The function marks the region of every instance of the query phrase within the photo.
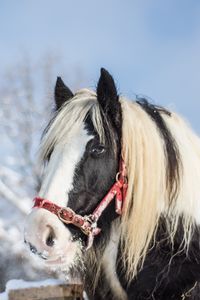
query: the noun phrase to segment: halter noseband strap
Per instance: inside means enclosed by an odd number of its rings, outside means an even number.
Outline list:
[[[38,197],[34,197],[34,208],[42,208],[47,210],[56,215],[63,223],[68,224],[72,224],[80,229],[84,234],[88,236],[87,247],[88,250],[93,244],[94,237],[100,233],[101,229],[97,227],[97,222],[101,216],[103,212],[115,197],[115,210],[117,214],[121,215],[122,213],[123,203],[125,199],[128,186],[126,174],[126,169],[124,161],[121,158],[120,162],[119,171],[116,176],[116,181],[106,195],[98,205],[92,214],[84,216],[75,213],[71,208],[67,207],[61,207],[54,203],[46,199]]]

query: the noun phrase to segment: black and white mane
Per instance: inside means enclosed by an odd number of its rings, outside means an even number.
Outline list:
[[[61,206],[68,206],[80,215],[88,215],[92,212],[114,183],[119,167],[120,156],[122,156],[127,167],[128,189],[123,208],[123,214],[119,217],[115,212],[113,201],[101,216],[98,225],[102,230],[95,240],[91,250],[85,251],[86,237],[80,230],[72,225],[63,225],[59,219],[49,212],[42,209],[34,209],[28,218],[25,230],[25,240],[46,263],[44,264],[63,265],[70,270],[75,269],[81,272],[89,299],[99,300],[104,299],[111,300],[138,299],[167,300],[200,299],[200,227],[200,141],[180,116],[161,107],[153,105],[142,99],[132,102],[118,95],[113,78],[106,70],[102,69],[96,92],[86,89],[80,90],[74,95],[58,77],[55,90],[56,113],[44,132],[40,151],[42,160],[46,162],[46,168],[39,196],[53,201]]]

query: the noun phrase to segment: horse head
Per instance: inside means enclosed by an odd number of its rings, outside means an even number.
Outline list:
[[[42,138],[41,147],[41,156],[45,166],[40,190],[38,196],[42,199],[47,199],[51,201],[56,205],[63,208],[67,207],[80,216],[90,216],[95,209],[114,183],[118,172],[121,150],[121,108],[117,91],[113,78],[105,69],[101,69],[101,75],[98,81],[96,93],[85,89],[73,94],[59,76],[55,87],[55,115],[45,130]],[[53,213],[41,206],[33,209],[27,219],[25,227],[25,240],[31,251],[43,260],[46,264],[71,266],[77,261],[77,257],[81,254],[87,243],[87,236],[78,228],[72,224],[68,224],[64,223]],[[98,225],[101,229],[101,234],[95,238],[95,244],[104,236],[109,229],[112,221],[118,216],[115,211],[114,207],[114,203],[111,203],[98,220]]]

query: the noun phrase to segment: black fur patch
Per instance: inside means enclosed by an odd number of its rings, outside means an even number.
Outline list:
[[[114,131],[109,121],[105,121],[105,114],[103,118],[105,133],[105,144],[101,145],[99,138],[95,130],[89,115],[88,115],[85,121],[85,128],[89,133],[90,135],[95,136],[87,144],[83,157],[76,167],[73,180],[73,187],[68,195],[69,197],[68,206],[82,216],[91,214],[109,190],[115,181],[119,166],[119,158],[121,151],[121,145],[120,143],[121,137],[118,132]],[[115,203],[113,200],[103,213],[98,222],[98,224],[102,230],[100,235],[95,238],[95,243],[104,242],[106,233],[106,236],[110,230],[112,221],[118,216],[115,212]],[[84,235],[76,227],[67,225],[75,237],[80,238],[84,241],[86,240]],[[103,153],[98,154],[99,146],[105,148]]]
[[[55,89],[54,93],[55,97],[56,110],[59,110],[65,102],[72,98],[73,98],[73,94],[70,89],[66,86],[61,78],[62,77],[57,77],[56,86],[55,84]]]
[[[167,110],[161,107],[150,104],[147,100],[142,98],[137,101],[136,101],[146,112],[156,124],[159,131],[164,141],[165,145],[165,153],[167,161],[167,188],[168,186],[170,191],[169,196],[169,200],[172,201],[177,195],[179,185],[179,181],[180,165],[181,164],[179,152],[177,144],[168,128],[162,116],[162,113],[165,114],[170,117],[171,113]]]
[[[146,299],[155,300],[181,300],[185,299],[195,300],[200,299],[199,288],[199,284],[195,283],[200,280],[200,246],[199,242],[200,238],[200,231],[198,227],[195,228],[193,232],[191,242],[188,251],[183,250],[182,240],[183,242],[184,231],[181,218],[180,220],[177,231],[175,236],[173,246],[169,238],[169,237],[165,219],[163,217],[160,221],[156,236],[155,242],[150,249],[151,249],[147,255],[142,269],[134,280],[128,285],[125,278],[125,274],[120,257],[123,256],[123,249],[119,250],[118,259],[118,275],[123,286],[128,294],[128,299],[132,300],[133,299],[142,300]]]
[[[121,108],[121,104],[120,104],[116,86],[113,78],[109,73],[108,71],[103,68],[101,70],[101,75],[98,82],[97,87],[97,99],[102,110],[106,116],[112,124],[118,131],[121,130],[122,120]]]

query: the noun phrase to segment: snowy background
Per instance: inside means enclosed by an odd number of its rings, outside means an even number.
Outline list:
[[[30,255],[23,242],[23,227],[26,216],[30,211],[32,206],[32,199],[37,192],[40,184],[40,175],[41,169],[37,162],[37,150],[40,140],[41,134],[52,112],[53,104],[53,89],[55,82],[55,69],[59,64],[59,58],[55,60],[53,56],[48,56],[42,59],[41,64],[27,60],[20,61],[9,70],[6,71],[5,76],[2,81],[0,89],[1,103],[0,113],[1,117],[1,124],[0,129],[1,133],[0,184],[0,285],[0,291],[4,289],[7,281],[13,278],[22,278],[28,280],[35,280],[44,279],[50,277],[58,277],[53,270],[41,270],[39,265]],[[76,81],[72,85],[75,87],[78,83],[79,74],[76,74]]]
[[[18,278],[36,280],[56,276],[50,272],[45,272],[34,265],[23,245],[23,228],[24,220],[32,205],[31,200],[37,191],[40,179],[40,170],[37,164],[37,150],[41,133],[50,115],[53,104],[53,92],[56,76],[62,76],[66,83],[73,89],[84,87],[95,88],[98,79],[100,66],[106,67],[114,76],[120,93],[134,99],[136,94],[146,95],[155,102],[180,112],[192,125],[195,130],[200,133],[199,113],[200,109],[200,0],[171,0],[167,1],[157,0],[103,0],[99,1],[91,0],[42,0],[19,1],[3,0],[0,3],[0,131],[1,138],[0,155],[0,291],[4,289],[6,283],[9,279]]]

